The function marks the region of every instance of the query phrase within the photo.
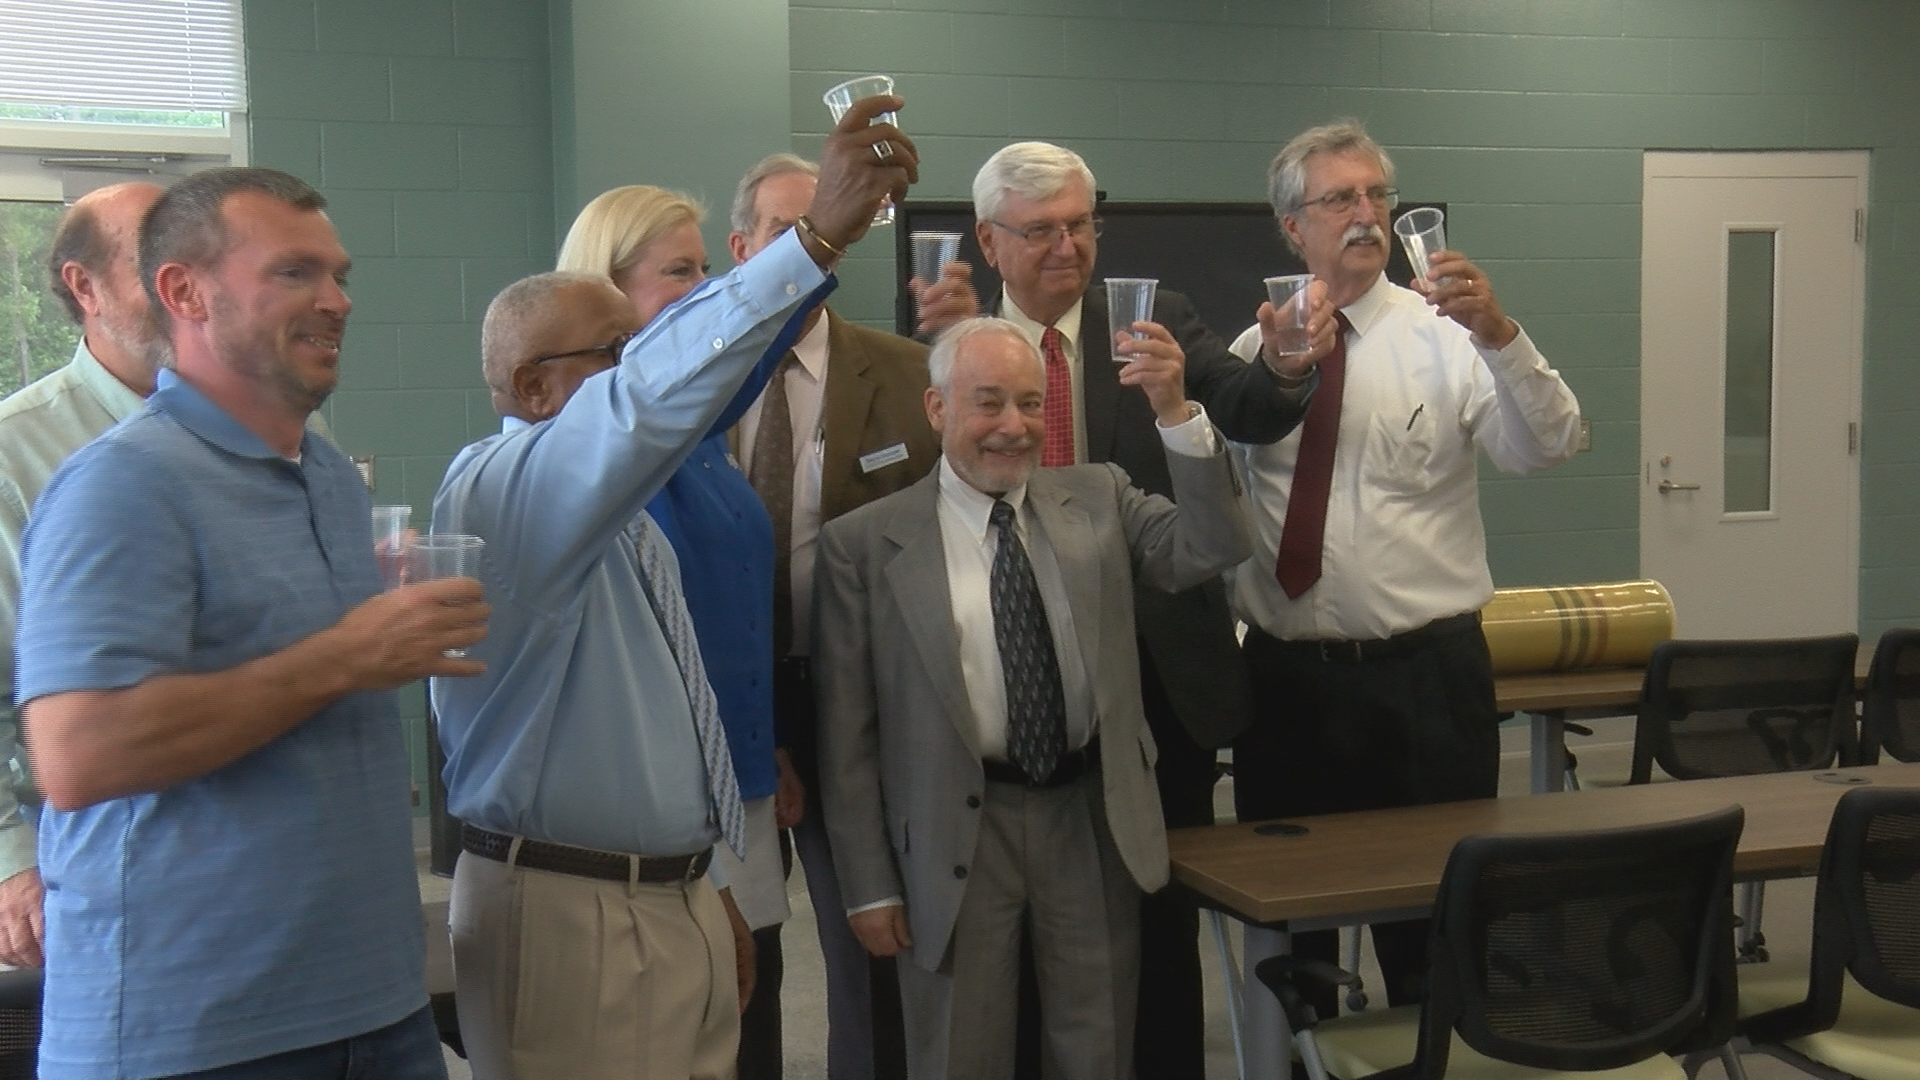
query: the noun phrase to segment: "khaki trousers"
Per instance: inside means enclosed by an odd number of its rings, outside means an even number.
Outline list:
[[[737,976],[732,931],[717,892],[705,878],[690,883],[628,884],[520,868],[462,852],[456,867],[449,915],[460,1027],[476,1080],[727,1080],[734,1075],[739,1029]]]

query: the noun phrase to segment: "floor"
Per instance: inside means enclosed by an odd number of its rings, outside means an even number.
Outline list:
[[[787,1080],[826,1080],[824,977],[814,929],[814,917],[798,866],[788,888],[794,914],[782,933],[786,968],[783,1004]],[[1765,895],[1764,926],[1775,963],[1805,962],[1810,921],[1812,879],[1769,883]],[[1207,1080],[1229,1080],[1238,1076],[1227,1016],[1219,955],[1203,927],[1202,956],[1205,970],[1208,1025]],[[1571,736],[1570,747],[1579,757],[1582,775],[1604,781],[1624,779],[1631,752],[1631,721],[1599,721],[1592,738]],[[451,987],[445,942],[445,902],[449,883],[422,872],[421,882],[429,920],[429,983],[433,990]],[[1526,726],[1511,724],[1503,732],[1502,794],[1524,794],[1528,786]],[[1741,1060],[1750,1080],[1800,1080],[1806,1074],[1766,1055],[1748,1054]],[[1216,791],[1216,804],[1223,821],[1231,818],[1232,795],[1230,778]],[[448,1053],[449,1080],[471,1080],[465,1062]],[[1372,986],[1380,984],[1368,947],[1363,954],[1362,974]],[[1719,1062],[1703,1067],[1699,1080],[1726,1080]],[[1233,954],[1238,956],[1239,934],[1230,928]]]

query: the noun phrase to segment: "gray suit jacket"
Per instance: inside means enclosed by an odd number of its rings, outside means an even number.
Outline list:
[[[984,778],[949,600],[936,471],[912,487],[853,511],[823,527],[816,573],[814,660],[822,738],[822,795],[843,899],[851,909],[893,896],[905,897],[917,964],[934,971],[944,958],[974,855]],[[1246,558],[1250,540],[1225,453],[1206,459],[1167,455],[1180,505],[1132,486],[1124,470],[1110,464],[1036,470],[1026,489],[1035,520],[1055,553],[1072,609],[1100,736],[1106,813],[1119,853],[1142,890],[1157,890],[1169,877],[1166,841],[1152,765],[1157,754],[1142,712],[1134,613],[1135,582],[1170,591],[1189,587]]]

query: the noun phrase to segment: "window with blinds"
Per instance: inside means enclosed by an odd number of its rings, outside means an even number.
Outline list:
[[[0,105],[9,106],[0,117],[197,126],[224,125],[225,114],[246,110],[239,0],[7,0],[0,4]]]

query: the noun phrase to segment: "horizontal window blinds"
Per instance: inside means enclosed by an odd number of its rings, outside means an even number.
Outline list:
[[[242,111],[246,108],[238,0],[0,0],[0,101],[105,108],[159,110]]]

